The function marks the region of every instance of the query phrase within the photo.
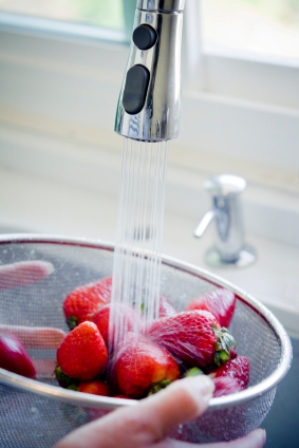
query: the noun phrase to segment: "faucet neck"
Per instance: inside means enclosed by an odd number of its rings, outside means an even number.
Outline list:
[[[179,12],[183,12],[185,5],[185,0],[137,0],[137,9],[139,9],[145,11],[170,13]]]

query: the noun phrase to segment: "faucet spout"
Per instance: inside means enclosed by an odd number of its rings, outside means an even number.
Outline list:
[[[120,92],[115,121],[115,131],[122,136],[135,140],[157,142],[173,139],[179,136],[181,101],[181,48],[185,0],[138,0],[136,10],[128,64]]]
[[[194,232],[194,236],[197,238],[201,238],[213,220],[216,219],[217,215],[218,217],[220,212],[215,209],[209,211],[205,214],[196,228]]]

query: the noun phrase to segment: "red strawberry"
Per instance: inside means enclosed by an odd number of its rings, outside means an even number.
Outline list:
[[[167,297],[161,295],[160,300],[159,313],[159,317],[163,317],[175,315],[178,312],[172,303]]]
[[[233,347],[232,349],[231,347],[230,354],[230,359],[235,359],[238,355],[236,348],[237,347]]]
[[[120,323],[122,328],[122,333],[125,333],[134,329],[134,323],[138,324],[140,318],[133,308],[130,307],[123,304],[117,304],[115,310],[117,314],[116,316],[116,323]],[[109,332],[109,324],[111,305],[109,304],[103,307],[93,318],[93,321],[97,326],[107,346],[108,346]]]
[[[171,354],[188,365],[193,366],[207,367],[213,363],[220,365],[230,359],[230,349],[235,343],[234,339],[225,328],[221,328],[217,320],[210,312],[202,310],[194,310],[192,311],[186,311],[179,313],[174,316],[161,318],[155,321],[151,326],[147,334],[150,338],[170,351]]]
[[[88,380],[92,379],[102,371],[108,360],[108,352],[104,341],[97,327],[93,322],[85,321],[68,333],[61,343],[57,350],[57,361],[59,366],[63,373],[72,378],[83,380]]]
[[[92,320],[92,317],[100,310],[102,306],[106,304],[110,301],[111,295],[112,277],[106,277],[96,282],[81,286],[77,288],[68,294],[63,303],[63,310],[69,327],[72,329],[77,325],[87,320]]]
[[[240,385],[243,390],[248,386],[250,373],[250,363],[247,357],[243,356],[239,356],[234,359],[230,360],[226,363],[213,372],[216,378],[221,377],[227,377],[234,378]]]
[[[107,384],[101,381],[94,380],[92,381],[79,383],[78,390],[80,392],[103,396],[109,396],[111,395],[109,387]],[[97,409],[87,408],[86,411],[89,418],[89,420],[93,421],[94,420],[102,417],[106,415],[108,411],[103,409]]]
[[[212,291],[192,300],[186,308],[187,311],[198,309],[206,310],[212,313],[216,318],[221,326],[228,328],[232,319],[235,310],[236,302],[236,298],[235,294],[231,291],[227,289],[222,288],[218,288]]]
[[[156,392],[167,385],[171,382],[179,378],[180,372],[177,364],[168,351],[143,337],[132,333],[127,333],[124,340],[119,346],[116,352],[115,362],[113,368],[116,384],[120,394],[133,398],[143,397],[147,394]]]
[[[86,393],[103,396],[110,396],[110,391],[109,386],[105,383],[101,381],[96,380],[85,382],[83,382],[79,383],[78,390],[80,392]]]
[[[29,356],[25,349],[19,340],[14,336],[10,334],[6,333],[0,333],[0,367],[14,373],[30,378],[35,379],[36,377],[36,371],[32,361]]]
[[[215,388],[213,393],[213,397],[220,397],[226,395],[232,394],[240,391],[243,390],[243,389],[239,382],[235,378],[231,377],[219,376],[221,377],[217,377],[213,380],[214,382]]]

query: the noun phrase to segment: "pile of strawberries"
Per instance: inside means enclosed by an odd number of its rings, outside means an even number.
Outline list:
[[[168,298],[161,296],[160,301],[160,316],[148,327],[137,334],[132,331],[135,319],[142,319],[135,310],[122,306],[119,310],[129,330],[124,336],[122,341],[109,353],[108,344],[108,335],[112,278],[110,276],[93,283],[79,287],[68,294],[63,303],[63,311],[70,330],[57,349],[57,367],[55,371],[56,378],[61,386],[70,389],[105,396],[139,399],[161,390],[173,381],[192,375],[205,374],[213,378],[215,385],[214,396],[220,396],[240,391],[248,387],[250,366],[247,357],[237,355],[235,341],[228,329],[235,311],[236,299],[234,293],[223,288],[218,288],[191,301],[185,310],[178,312]]]

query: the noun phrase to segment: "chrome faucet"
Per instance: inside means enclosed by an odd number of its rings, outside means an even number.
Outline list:
[[[220,267],[230,265],[241,267],[247,266],[253,263],[256,259],[256,255],[254,249],[245,243],[243,217],[241,199],[241,192],[246,188],[246,181],[242,178],[238,176],[229,174],[223,174],[219,175],[215,175],[203,183],[204,188],[211,196],[213,205],[211,210],[206,213],[195,230],[194,237],[201,238],[211,222],[215,220],[216,228],[214,245],[206,254],[206,260],[208,264],[214,267]]]
[[[181,48],[183,25],[183,16],[185,5],[185,0],[137,0],[135,16],[129,58],[124,79],[120,92],[115,121],[115,131],[122,136],[135,140],[157,142],[176,138],[179,134],[181,101]]]

